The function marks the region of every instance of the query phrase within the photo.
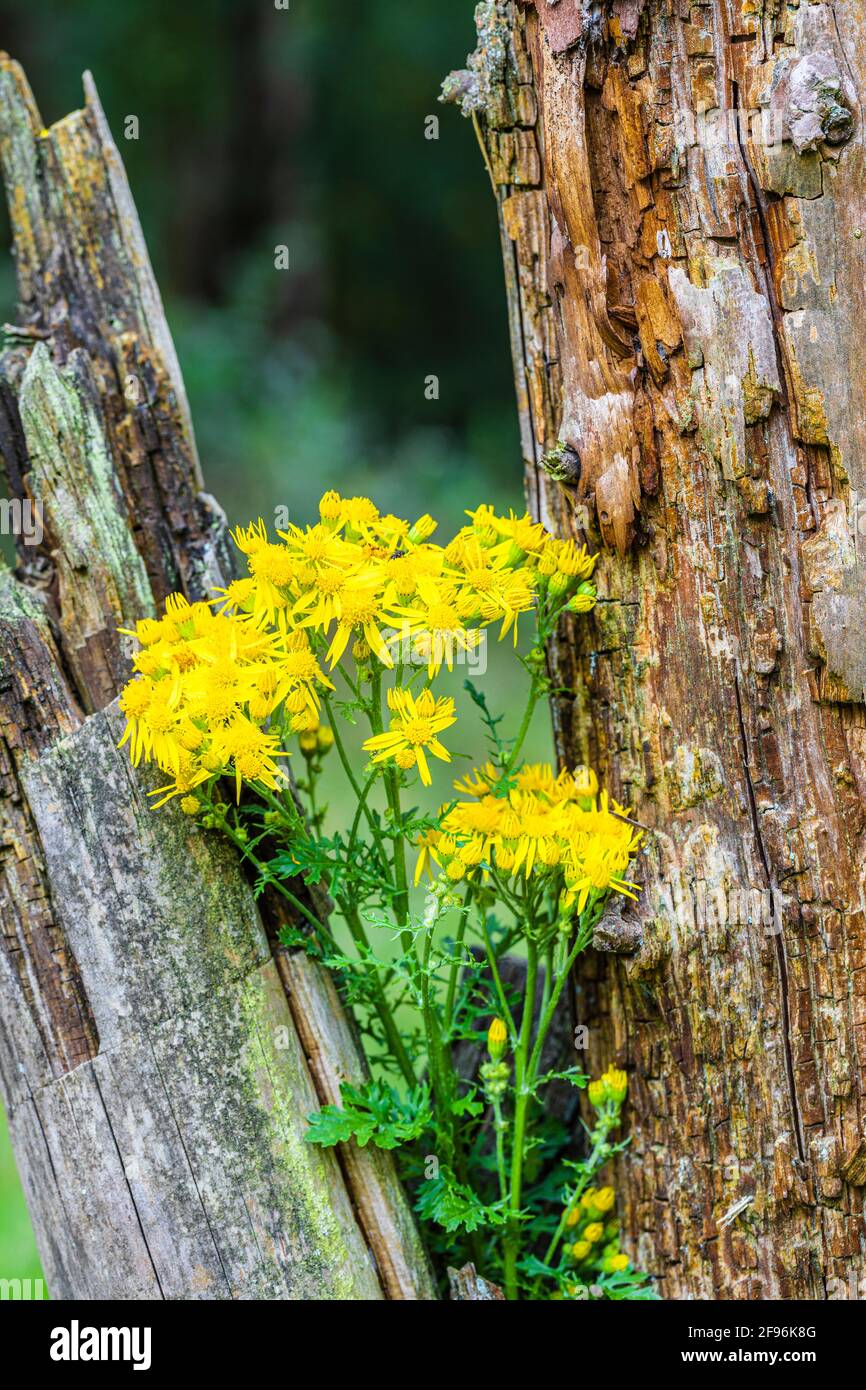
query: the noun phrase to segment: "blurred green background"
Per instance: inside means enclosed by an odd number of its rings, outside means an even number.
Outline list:
[[[520,459],[495,211],[472,131],[455,110],[436,103],[440,81],[475,45],[471,2],[292,0],[287,11],[268,0],[200,0],[188,7],[171,0],[38,0],[28,6],[0,1],[0,44],[24,65],[46,125],[82,103],[80,73],[91,69],[130,179],[187,383],[206,480],[235,523],[287,506],[294,520],[307,520],[324,488],[370,495],[387,511],[435,514],[443,531],[461,525],[463,509],[489,498],[501,508],[522,506]],[[38,1262],[4,1127],[0,1128],[0,1278],[38,1274]],[[485,678],[499,708],[520,696],[518,671],[499,648]],[[8,253],[0,256],[0,319],[15,322],[14,274]],[[540,719],[527,754],[546,757],[550,736]],[[289,250],[290,269],[275,271],[274,248]],[[424,396],[429,376],[439,378],[438,400]],[[464,745],[479,758],[482,745],[467,729]],[[138,139],[124,139],[130,115],[138,118]],[[425,138],[430,116],[438,118],[438,139]]]

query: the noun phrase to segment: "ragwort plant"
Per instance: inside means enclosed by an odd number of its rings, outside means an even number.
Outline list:
[[[154,760],[169,781],[154,794],[156,806],[178,797],[182,811],[231,839],[252,869],[258,893],[269,887],[290,904],[297,926],[283,929],[282,942],[316,956],[334,971],[362,1032],[372,1078],[309,1118],[308,1141],[325,1146],[351,1141],[395,1150],[438,1267],[470,1257],[487,1277],[501,1281],[508,1298],[646,1298],[654,1295],[618,1245],[614,1191],[596,1180],[623,1143],[615,1139],[627,1086],[625,1074],[613,1068],[588,1086],[593,1120],[579,1157],[542,1102],[554,1080],[582,1087],[590,1080],[576,1066],[544,1071],[545,1044],[572,969],[611,898],[637,892],[629,873],[642,833],[585,768],[555,770],[520,760],[534,708],[551,693],[543,651],[563,613],[584,614],[595,605],[594,557],[524,516],[501,517],[485,504],[444,548],[430,540],[436,524],[426,515],[413,524],[379,512],[371,501],[328,492],[313,527],[290,526],[272,542],[261,520],[233,534],[249,570],[207,603],[170,596],[162,619],[139,621],[133,675],[121,698],[132,761]],[[468,680],[488,746],[481,766],[454,783],[455,796],[441,807],[411,804],[431,785],[430,758],[449,762],[455,702],[435,689],[440,673],[476,650],[492,624],[511,640],[529,685],[525,707],[514,735]],[[338,829],[327,822],[319,791],[324,759],[334,748],[352,796],[351,813]],[[368,725],[366,767],[352,760],[344,738],[347,722]],[[459,1043],[483,1043],[487,1060],[470,1072],[457,1070]],[[348,931],[339,933],[310,905],[329,896]],[[535,625],[529,655],[516,651],[520,616]],[[285,761],[296,738],[304,774],[290,780]],[[422,911],[413,911],[411,885],[428,884]],[[524,962],[519,973],[502,967],[509,954]],[[300,883],[326,890],[313,898]]]

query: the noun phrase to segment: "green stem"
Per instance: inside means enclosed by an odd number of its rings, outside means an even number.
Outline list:
[[[367,970],[375,1009],[384,1030],[392,1055],[408,1085],[413,1088],[417,1083],[417,1077],[396,1025],[382,984],[374,966]],[[342,896],[337,902],[362,957],[366,954],[372,954],[369,939],[358,912]]]
[[[392,820],[393,868],[395,885],[394,912],[399,927],[405,928],[409,915],[408,885],[400,797],[399,774],[393,764],[385,767],[384,775],[387,798]],[[381,706],[381,670],[376,664],[373,669],[372,694],[369,709],[370,724],[374,735],[383,733],[383,720]],[[413,940],[411,932],[402,930],[400,940],[406,954],[413,953]]]
[[[467,925],[469,909],[474,889],[474,885],[471,881],[467,886],[457,930],[454,941],[454,957],[451,963],[444,1015],[443,1028],[446,1035],[450,1030],[460,965],[460,952],[464,939]]]
[[[524,1151],[528,1106],[532,1097],[528,1082],[528,1057],[532,1031],[538,959],[537,947],[531,935],[527,939],[527,970],[520,1035],[515,1058],[515,1102],[512,1144],[512,1159],[509,1204],[509,1218],[504,1245],[505,1293],[507,1299],[514,1302],[517,1298],[517,1261],[520,1243],[520,1228],[519,1215],[521,1206]]]
[[[434,1101],[440,1117],[441,1131],[448,1147],[447,1162],[452,1163],[460,1150],[456,1138],[456,1118],[451,1111],[451,1101],[453,1097],[452,1072],[444,1060],[441,1038],[430,989],[430,961],[432,950],[434,928],[432,922],[428,927],[424,945],[420,978],[421,1009],[427,1047],[429,1069]],[[458,1178],[465,1179],[465,1172],[458,1171]]]
[[[527,1074],[528,1083],[531,1085],[537,1074],[543,1048],[556,1008],[572,968],[579,954],[586,948],[592,935],[592,923],[585,924],[581,921],[577,931],[574,944],[569,952],[562,970],[558,972],[557,978],[541,1017],[534,1047],[530,1059]]]
[[[351,828],[346,855],[348,867],[351,867],[358,835],[358,831],[361,817],[366,808],[367,798],[378,774],[374,769],[369,775],[365,783],[360,796]]]
[[[485,952],[493,981],[500,1009],[509,1029],[512,1045],[516,1043],[517,1031],[514,1019],[507,1002],[503,985],[498,969],[496,957],[489,934],[485,918],[482,911],[481,918],[481,931]]]
[[[503,770],[503,779],[509,775],[513,770],[529,729],[541,688],[541,681],[537,675],[532,676],[529,694],[517,735]]]
[[[387,865],[387,856],[379,829],[367,804],[366,799],[353,773],[339,729],[337,719],[328,696],[323,693],[322,698],[334,739],[340,761],[358,802],[363,804],[364,812],[373,838],[379,852],[383,870]]]
[[[504,1134],[506,1126],[502,1113],[501,1100],[497,1097],[492,1100],[494,1115],[494,1123],[496,1143],[496,1157],[501,1201],[506,1202],[508,1195],[508,1182],[505,1158],[504,1141]]]
[[[271,885],[303,916],[314,929],[324,945],[331,949],[335,949],[335,942],[329,931],[309,909],[287,888],[283,882],[272,874],[268,866],[258,859],[248,847],[244,840],[238,835],[226,821],[221,828],[242,854],[256,869],[265,881]]]
[[[543,1258],[545,1264],[550,1265],[555,1255],[560,1242],[568,1226],[568,1218],[574,1210],[599,1165],[599,1161],[607,1140],[611,1125],[604,1122],[595,1132],[597,1136],[589,1157],[586,1161],[583,1173],[577,1182],[568,1203],[564,1209],[558,1225]]]
[[[393,835],[394,851],[393,863],[395,884],[394,909],[397,921],[402,927],[408,920],[409,910],[408,886],[399,784],[399,777],[395,769],[387,768],[385,776],[386,793],[394,827]],[[401,932],[401,940],[405,951],[412,948],[412,932]]]

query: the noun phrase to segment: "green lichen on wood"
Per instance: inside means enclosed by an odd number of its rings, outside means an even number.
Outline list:
[[[63,1269],[73,1266],[72,1248],[84,1237],[79,1221],[123,1232],[113,1256],[113,1296],[125,1289],[142,1257],[135,1232],[141,1229],[159,1287],[176,1289],[172,1296],[223,1296],[245,1298],[381,1298],[382,1292],[334,1156],[304,1143],[308,1116],[317,1106],[316,1093],[250,892],[223,840],[205,836],[175,807],[153,814],[143,780],[116,746],[124,722],[115,704],[57,742],[23,776],[63,926],[93,1005],[99,1037],[98,1076],[119,1078],[111,1089],[101,1081],[98,1102],[83,1104],[75,1123],[86,1130],[94,1167],[87,1180],[87,1197],[65,1228]],[[75,1285],[79,1296],[106,1297],[107,1275],[94,1264]],[[128,1072],[146,1066],[135,1058],[154,1060],[146,1095],[129,1086]],[[62,1167],[65,1138],[47,1124],[45,1142]],[[117,1183],[117,1155],[100,1138],[107,1123],[130,1183]],[[189,1252],[189,1267],[178,1267],[179,1251]]]
[[[41,505],[67,565],[79,572],[98,565],[109,585],[104,595],[125,622],[155,613],[147,572],[133,542],[112,462],[95,406],[85,393],[86,373],[83,358],[73,353],[74,366],[61,370],[54,365],[47,347],[39,342],[33,349],[22,380],[19,408],[30,455],[30,487]]]
[[[245,979],[241,997],[241,1015],[247,1044],[244,1050],[247,1088],[261,1131],[257,1149],[271,1171],[261,1175],[276,1178],[280,1223],[284,1229],[299,1228],[312,1246],[310,1263],[321,1286],[316,1297],[338,1299],[382,1297],[371,1261],[351,1218],[349,1205],[333,1155],[305,1143],[308,1111],[301,1113],[298,1100],[309,1090],[309,1111],[318,1108],[305,1064],[287,1011],[284,991],[274,968],[268,967]]]

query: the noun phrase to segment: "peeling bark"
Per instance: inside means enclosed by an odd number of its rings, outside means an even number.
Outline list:
[[[219,508],[204,492],[183,383],[125,176],[90,78],[85,78],[86,106],[45,131],[20,68],[0,57],[0,147],[19,277],[19,314],[0,358],[0,447],[12,497],[38,504],[44,532],[39,546],[20,538],[18,576],[0,572],[0,1078],[17,1159],[50,1291],[55,1298],[433,1298],[434,1287],[413,1218],[389,1156],[346,1147],[333,1154],[305,1144],[306,1116],[364,1066],[332,982],[308,962],[273,950],[267,903],[256,905],[234,852],[169,808],[153,814],[142,777],[116,747],[123,725],[114,700],[129,671],[118,629],[155,610],[171,589],[197,598],[230,573],[232,561]]]
[[[550,528],[600,546],[599,603],[591,619],[562,631],[549,656],[555,684],[573,691],[554,700],[555,733],[563,762],[588,761],[650,831],[641,875],[645,886],[631,951],[594,953],[578,982],[579,1020],[589,1026],[593,1069],[615,1062],[629,1070],[631,1144],[616,1173],[627,1246],[668,1298],[862,1298],[866,1283],[863,1179],[866,1031],[864,856],[866,761],[864,562],[866,451],[863,248],[866,231],[863,106],[866,42],[860,7],[847,1],[757,5],[748,0],[614,0],[606,6],[496,1],[477,7],[478,49],[444,91],[478,122],[498,204],[528,499]]]

